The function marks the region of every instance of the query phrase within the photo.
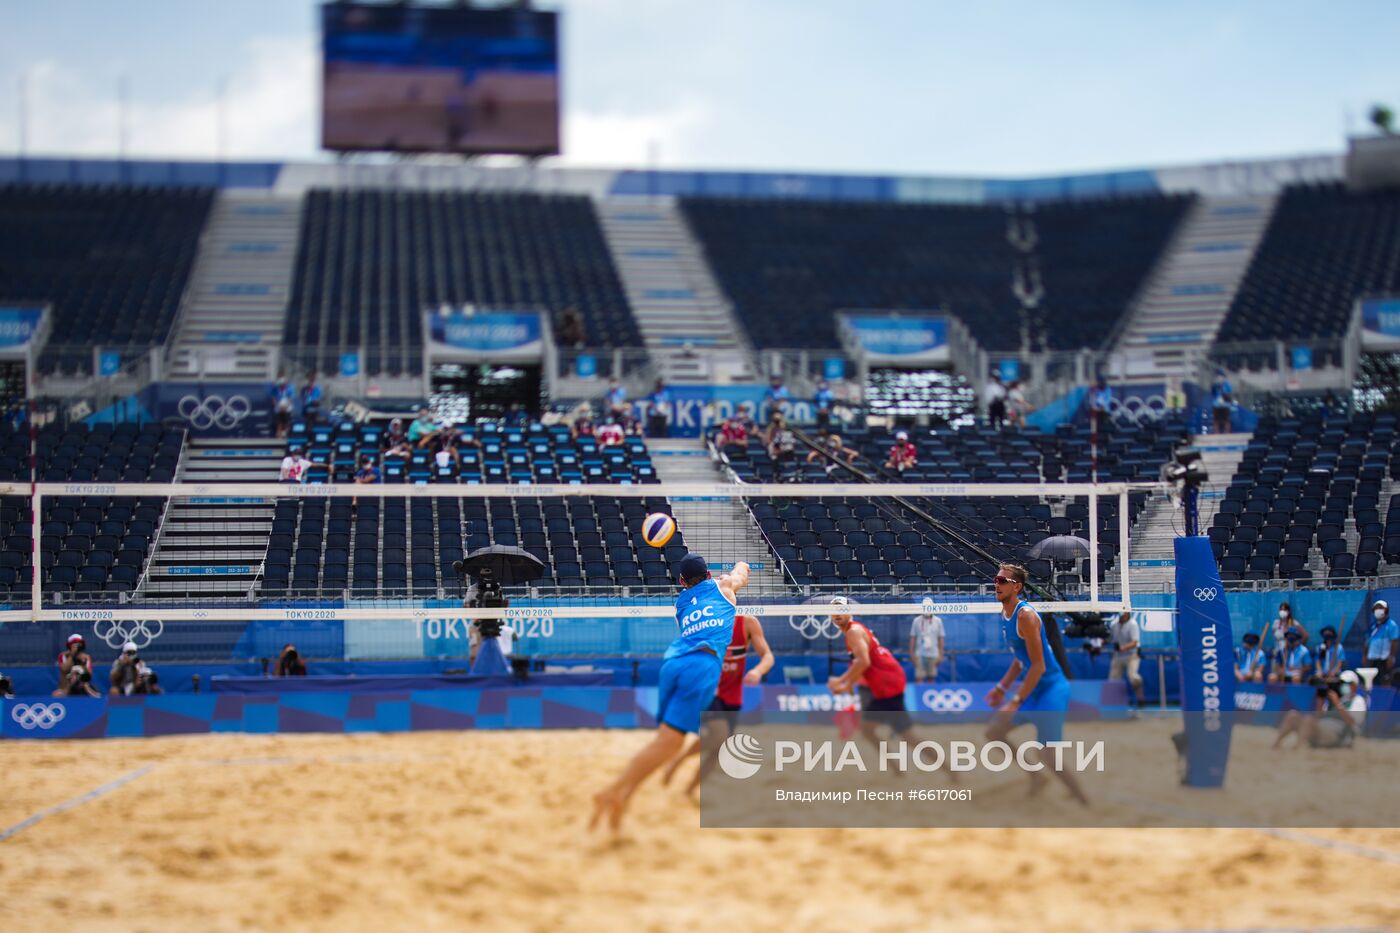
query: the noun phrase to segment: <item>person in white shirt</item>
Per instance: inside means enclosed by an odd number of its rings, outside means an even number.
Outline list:
[[[910,641],[910,654],[915,659],[916,681],[936,682],[938,666],[944,653],[945,641],[945,630],[943,620],[933,613],[934,604],[929,598],[922,601],[923,614],[914,618],[911,628]]]
[[[1114,652],[1111,659],[1109,681],[1116,681],[1126,676],[1136,696],[1138,707],[1145,705],[1143,680],[1140,674],[1140,628],[1130,612],[1123,612],[1110,627],[1110,639],[1114,646]]]
[[[299,483],[305,481],[305,472],[314,463],[305,457],[301,448],[294,447],[290,449],[287,455],[281,462],[279,473],[279,481]]]
[[[1288,735],[1298,733],[1300,740],[1298,748],[1305,744],[1312,748],[1335,748],[1350,747],[1362,729],[1368,708],[1367,699],[1361,694],[1359,676],[1353,671],[1348,670],[1341,672],[1338,692],[1328,689],[1323,712],[1288,711],[1281,723],[1273,748],[1279,748]]]

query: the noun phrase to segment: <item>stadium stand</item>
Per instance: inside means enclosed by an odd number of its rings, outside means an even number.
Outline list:
[[[434,596],[456,584],[451,564],[473,550],[492,545],[520,546],[541,559],[547,570],[537,584],[544,592],[670,585],[669,565],[686,553],[683,535],[678,532],[662,551],[647,546],[637,534],[646,513],[672,511],[664,498],[533,499],[506,497],[404,502],[393,498],[372,502],[282,500],[277,504],[261,588],[264,595],[306,595],[349,588],[358,597],[399,595]],[[642,438],[630,436],[623,445],[602,448],[591,438],[571,439],[566,426],[511,428],[488,422],[463,430],[462,437],[481,446],[462,445],[460,466],[436,467],[428,450],[416,450],[407,461],[386,457],[385,483],[519,484],[524,482],[606,484],[657,483],[656,473]],[[288,448],[306,445],[312,460],[329,463],[339,481],[348,481],[362,452],[378,455],[382,426],[347,423],[313,427],[294,425]],[[316,470],[313,482],[326,475]]]
[[[1400,190],[1352,192],[1337,184],[1288,187],[1281,195],[1267,231],[1216,339],[1222,343],[1316,337],[1341,337],[1348,330],[1356,299],[1365,294],[1387,294],[1400,289]],[[1258,354],[1236,354],[1225,359],[1233,369],[1273,367],[1274,354],[1267,352]],[[1338,352],[1318,354],[1314,365],[1341,365]]]
[[[134,591],[145,566],[165,508],[165,499],[91,495],[54,497],[42,501],[40,556],[45,594],[87,594],[91,597]],[[37,434],[36,461],[38,477],[47,482],[170,482],[174,479],[185,440],[184,430],[128,423],[88,427],[47,425]],[[0,591],[26,597],[32,576],[31,511],[27,497],[6,497],[0,501],[0,529],[5,543],[0,555]],[[28,480],[29,434],[0,426],[0,480]]]
[[[752,512],[776,558],[795,585],[864,583],[936,590],[987,584],[996,567],[904,506],[883,510],[869,499],[832,499],[792,504],[775,501],[753,503]],[[954,431],[910,431],[919,454],[919,468],[905,471],[901,481],[934,483],[1088,481],[1092,469],[1088,429],[1064,425],[1054,434],[995,432],[983,426]],[[999,559],[1023,560],[1028,547],[1051,535],[1086,535],[1088,527],[1088,503],[1082,499],[1066,505],[1061,515],[1035,497],[978,500],[913,499],[925,513]],[[1101,480],[1152,480],[1175,446],[1187,438],[1184,420],[1164,419],[1104,439],[1098,461]],[[723,460],[744,482],[798,482],[855,481],[855,477],[839,466],[829,474],[823,461],[782,469],[775,466],[758,438],[750,438],[746,448],[725,447]],[[845,447],[859,451],[858,467],[868,475],[882,464],[895,438],[883,429],[850,431],[840,436]],[[1121,548],[1116,501],[1104,499],[1099,504],[1100,574],[1112,569]],[[1035,578],[1073,588],[1090,578],[1087,558],[1076,568],[1072,562],[1030,561],[1027,567]],[[1130,526],[1145,508],[1146,495],[1130,496]]]
[[[1286,579],[1303,586],[1332,581],[1349,586],[1352,577],[1376,575],[1383,553],[1387,563],[1400,562],[1400,512],[1392,503],[1382,524],[1379,504],[1386,478],[1395,478],[1400,460],[1391,465],[1396,443],[1396,415],[1389,414],[1327,419],[1321,411],[1302,418],[1263,418],[1257,427],[1208,531],[1224,581]],[[1315,580],[1315,570],[1326,576]]]
[[[1007,350],[1019,347],[1018,303],[1011,293],[1014,252],[1007,240],[1007,212],[1001,207],[685,198],[681,202],[719,280],[757,347],[791,347],[832,348],[840,346],[833,312],[842,309],[948,310],[962,318],[984,350]],[[1039,239],[1037,250],[1047,291],[1046,330],[1050,349],[1098,347],[1105,341],[1168,240],[1191,198],[1146,197],[1043,205],[1032,214]]]
[[[364,347],[368,373],[415,374],[422,370],[422,313],[429,308],[468,303],[497,308],[579,309],[593,347],[641,346],[641,340],[590,201],[586,197],[504,193],[313,190],[306,197],[293,287],[284,332],[286,344],[322,350],[321,370],[335,371],[341,352]]]
[[[0,191],[0,299],[53,304],[52,351],[42,354],[39,365],[42,372],[89,373],[92,367],[91,346],[144,348],[164,343],[177,314],[213,198],[213,188],[104,187],[73,185],[4,185]]]

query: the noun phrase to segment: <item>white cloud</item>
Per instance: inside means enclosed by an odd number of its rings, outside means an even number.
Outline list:
[[[226,93],[227,157],[304,158],[316,153],[319,117],[316,111],[319,56],[315,45],[305,39],[253,38],[246,43],[246,65],[227,76]],[[108,86],[99,86],[52,60],[45,60],[30,70],[28,83],[29,129],[28,149],[31,154],[114,156],[119,150],[119,113],[115,75]],[[192,158],[209,159],[218,157],[219,100],[216,87],[189,88],[171,95],[166,88],[157,92],[132,84],[128,112],[127,153],[133,157]],[[0,149],[12,151],[17,147],[17,125],[0,126]]]
[[[660,164],[672,166],[685,163],[693,151],[693,141],[708,121],[704,106],[691,102],[663,112],[643,113],[599,112],[576,109],[564,115],[562,162],[567,165],[608,167],[619,166],[646,166],[651,158],[651,146],[655,143]]]

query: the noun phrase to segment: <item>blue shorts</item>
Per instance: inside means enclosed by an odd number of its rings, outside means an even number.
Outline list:
[[[1043,743],[1062,740],[1064,724],[1070,699],[1071,689],[1069,681],[1060,677],[1054,683],[1039,687],[1023,701],[1013,720],[1015,724],[1032,723],[1036,726],[1037,740]]]
[[[706,651],[693,651],[665,660],[662,664],[659,683],[657,720],[681,732],[699,733],[701,716],[716,694],[723,665],[718,657]]]

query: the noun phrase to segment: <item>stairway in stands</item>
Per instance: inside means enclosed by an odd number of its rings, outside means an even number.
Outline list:
[[[135,597],[159,599],[247,598],[256,580],[266,553],[272,524],[274,500],[270,498],[215,495],[172,499],[145,575]],[[199,483],[276,482],[286,442],[259,438],[204,438],[189,442],[176,483]]]
[[[1153,494],[1135,527],[1130,550],[1130,590],[1134,592],[1161,592],[1164,586],[1170,589],[1175,582],[1174,539],[1184,533],[1184,516],[1164,494]],[[1200,451],[1209,481],[1199,501],[1201,534],[1205,534],[1238,467],[1251,437],[1248,433],[1199,435],[1190,443]]]
[[[167,367],[171,378],[195,378],[202,374],[216,378],[272,380],[284,329],[285,311],[292,283],[301,211],[301,199],[227,190],[219,194],[202,237],[185,303],[175,325]]]
[[[754,520],[740,500],[728,497],[671,497],[674,516],[688,548],[704,556],[717,576],[734,561],[745,560],[752,566],[749,592],[758,595],[777,595],[791,592],[791,586],[783,577]],[[724,481],[707,452],[695,439],[647,440],[658,477],[662,483],[716,483]]]
[[[719,367],[726,367],[732,379],[753,378],[752,351],[731,307],[710,272],[703,253],[673,198],[614,198],[599,202],[598,209],[602,229],[645,343],[661,377],[669,383],[707,383],[719,381]]]
[[[1130,368],[1132,381],[1154,383],[1170,377],[1195,378],[1197,361],[1209,350],[1269,222],[1276,201],[1272,195],[1198,200],[1184,219],[1137,302],[1115,350],[1141,363]]]

